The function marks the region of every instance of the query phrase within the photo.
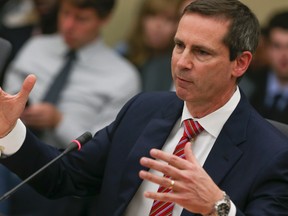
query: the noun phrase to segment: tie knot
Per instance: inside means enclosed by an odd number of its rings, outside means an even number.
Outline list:
[[[76,58],[76,51],[74,50],[70,50],[66,53],[65,58],[68,60],[75,60]]]
[[[185,136],[189,138],[189,140],[195,137],[203,131],[205,129],[196,121],[191,120],[193,119],[188,119],[183,122],[184,124],[184,136]]]

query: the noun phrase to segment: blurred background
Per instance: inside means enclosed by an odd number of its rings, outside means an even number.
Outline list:
[[[118,0],[114,13],[109,24],[105,27],[103,32],[105,40],[109,44],[113,46],[120,40],[122,40],[129,31],[133,22],[134,21],[142,1],[145,0]],[[257,16],[259,20],[261,25],[265,25],[270,16],[276,11],[281,10],[288,9],[288,1],[286,0],[240,0],[244,3],[250,7],[254,12]]]

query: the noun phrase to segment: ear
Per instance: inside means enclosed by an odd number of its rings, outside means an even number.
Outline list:
[[[249,51],[245,51],[240,54],[242,55],[236,56],[238,57],[234,60],[235,62],[233,70],[233,75],[236,77],[241,77],[246,71],[251,62],[252,58],[252,53]]]

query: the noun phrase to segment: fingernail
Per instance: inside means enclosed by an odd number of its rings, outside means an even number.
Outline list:
[[[153,153],[153,155],[157,155],[158,150],[156,149],[152,149],[150,152],[151,156]]]
[[[148,159],[144,157],[140,159],[140,163],[143,164],[147,163],[148,160],[146,160]]]

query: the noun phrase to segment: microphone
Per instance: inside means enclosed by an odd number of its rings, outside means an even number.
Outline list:
[[[93,138],[90,132],[86,132],[80,136],[76,139],[71,141],[71,142],[68,146],[62,153],[45,165],[39,169],[35,172],[20,183],[0,197],[0,201],[2,201],[6,199],[12,195],[14,193],[23,185],[33,178],[56,161],[68,153],[72,151],[77,149],[80,150],[83,144],[84,144]]]

